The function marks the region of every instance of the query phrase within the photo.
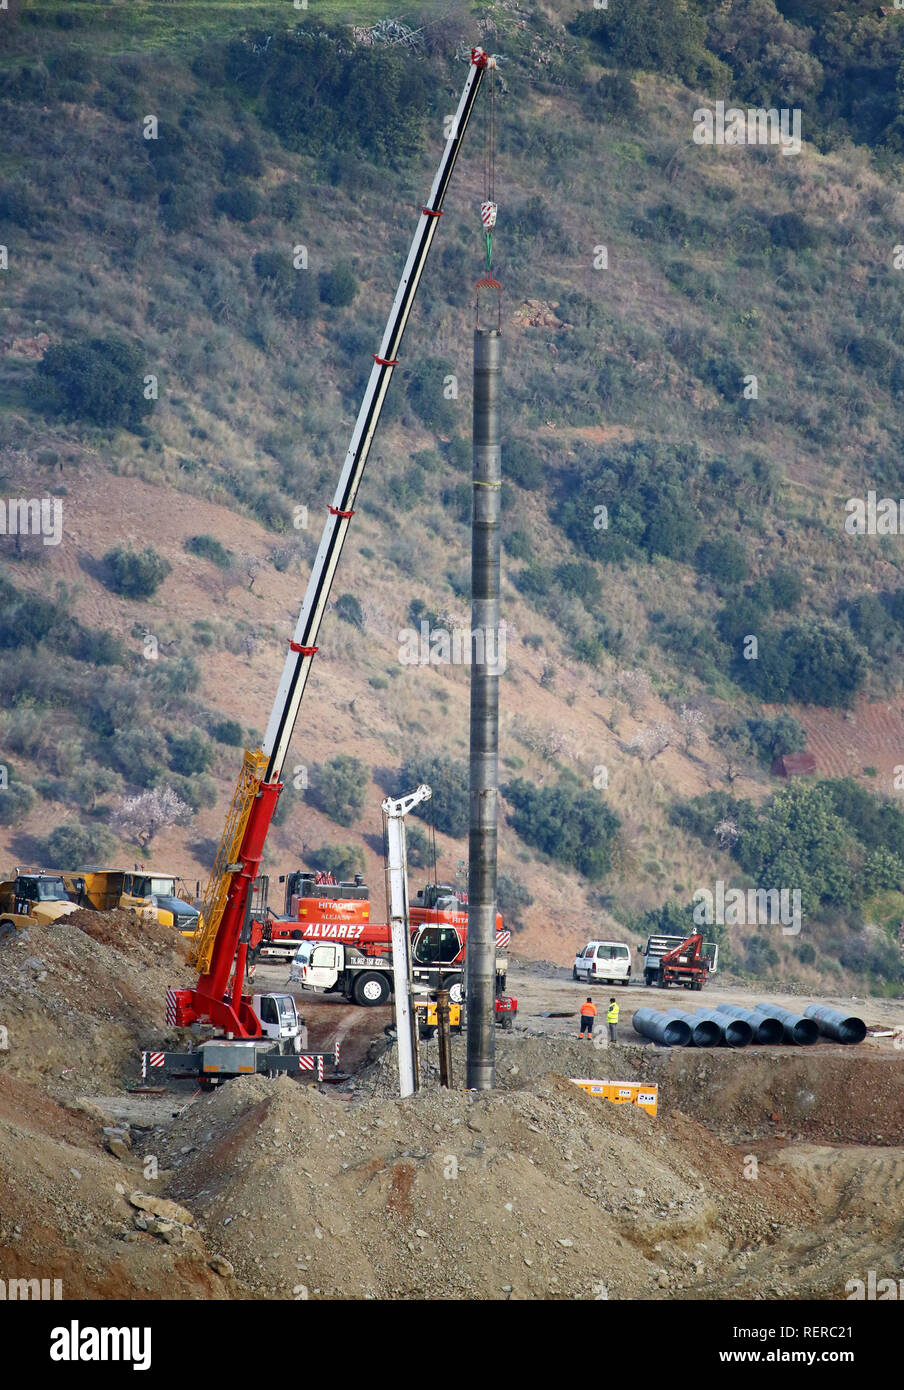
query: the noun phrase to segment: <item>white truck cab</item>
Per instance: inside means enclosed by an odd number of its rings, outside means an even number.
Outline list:
[[[603,983],[630,983],[631,975],[631,954],[629,946],[621,942],[593,940],[589,942],[575,958],[572,978],[590,983],[595,981]]]
[[[307,1049],[307,1029],[305,1021],[299,1018],[294,997],[289,994],[255,994],[252,998],[254,1010],[260,1020],[264,1037],[279,1043],[280,1052],[301,1052]]]

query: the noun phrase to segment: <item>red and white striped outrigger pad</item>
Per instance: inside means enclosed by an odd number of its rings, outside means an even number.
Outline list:
[[[511,938],[511,931],[507,930],[499,930],[496,934],[496,944],[497,948],[503,948],[509,945]]]
[[[317,1057],[304,1055],[300,1055],[298,1061],[300,1070],[314,1071],[316,1068],[318,1079],[323,1080],[323,1059],[322,1055]]]
[[[494,227],[497,219],[497,204],[490,201],[486,201],[481,204],[481,219],[483,227],[488,230]]]
[[[165,1015],[166,1023],[171,1026],[176,1026],[176,992],[171,988],[167,988],[165,996]]]

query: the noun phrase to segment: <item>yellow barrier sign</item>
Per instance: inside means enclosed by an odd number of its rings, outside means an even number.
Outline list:
[[[658,1084],[630,1082],[612,1082],[604,1080],[570,1078],[573,1084],[578,1086],[588,1094],[598,1096],[616,1104],[632,1103],[643,1109],[652,1116],[656,1117],[658,1104]]]

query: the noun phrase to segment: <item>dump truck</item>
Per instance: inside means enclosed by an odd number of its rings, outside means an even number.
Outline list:
[[[80,906],[100,911],[119,909],[138,914],[152,912],[161,925],[173,927],[184,935],[192,934],[198,926],[200,914],[198,909],[182,895],[188,891],[175,875],[140,870],[130,871],[110,868],[90,867],[73,872],[63,872],[62,877],[71,900]]]
[[[17,873],[14,877],[0,882],[0,940],[11,936],[17,931],[34,924],[47,925],[61,920],[77,911],[77,905],[70,900],[61,876],[48,873]]]

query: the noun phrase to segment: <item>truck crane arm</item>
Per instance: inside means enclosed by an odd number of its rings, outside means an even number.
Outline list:
[[[263,1032],[250,998],[241,994],[250,932],[249,893],[260,866],[266,838],[282,786],[280,779],[307,682],[331,588],[397,355],[442,211],[442,205],[485,71],[496,62],[479,47],[471,50],[469,72],[431,190],[418,223],[359,412],[320,543],[263,742],[257,750],[246,750],[238,782],[204,898],[202,925],[192,941],[188,959],[200,972],[194,988],[167,991],[167,1023],[178,1027],[206,1021],[239,1038],[259,1038]]]

